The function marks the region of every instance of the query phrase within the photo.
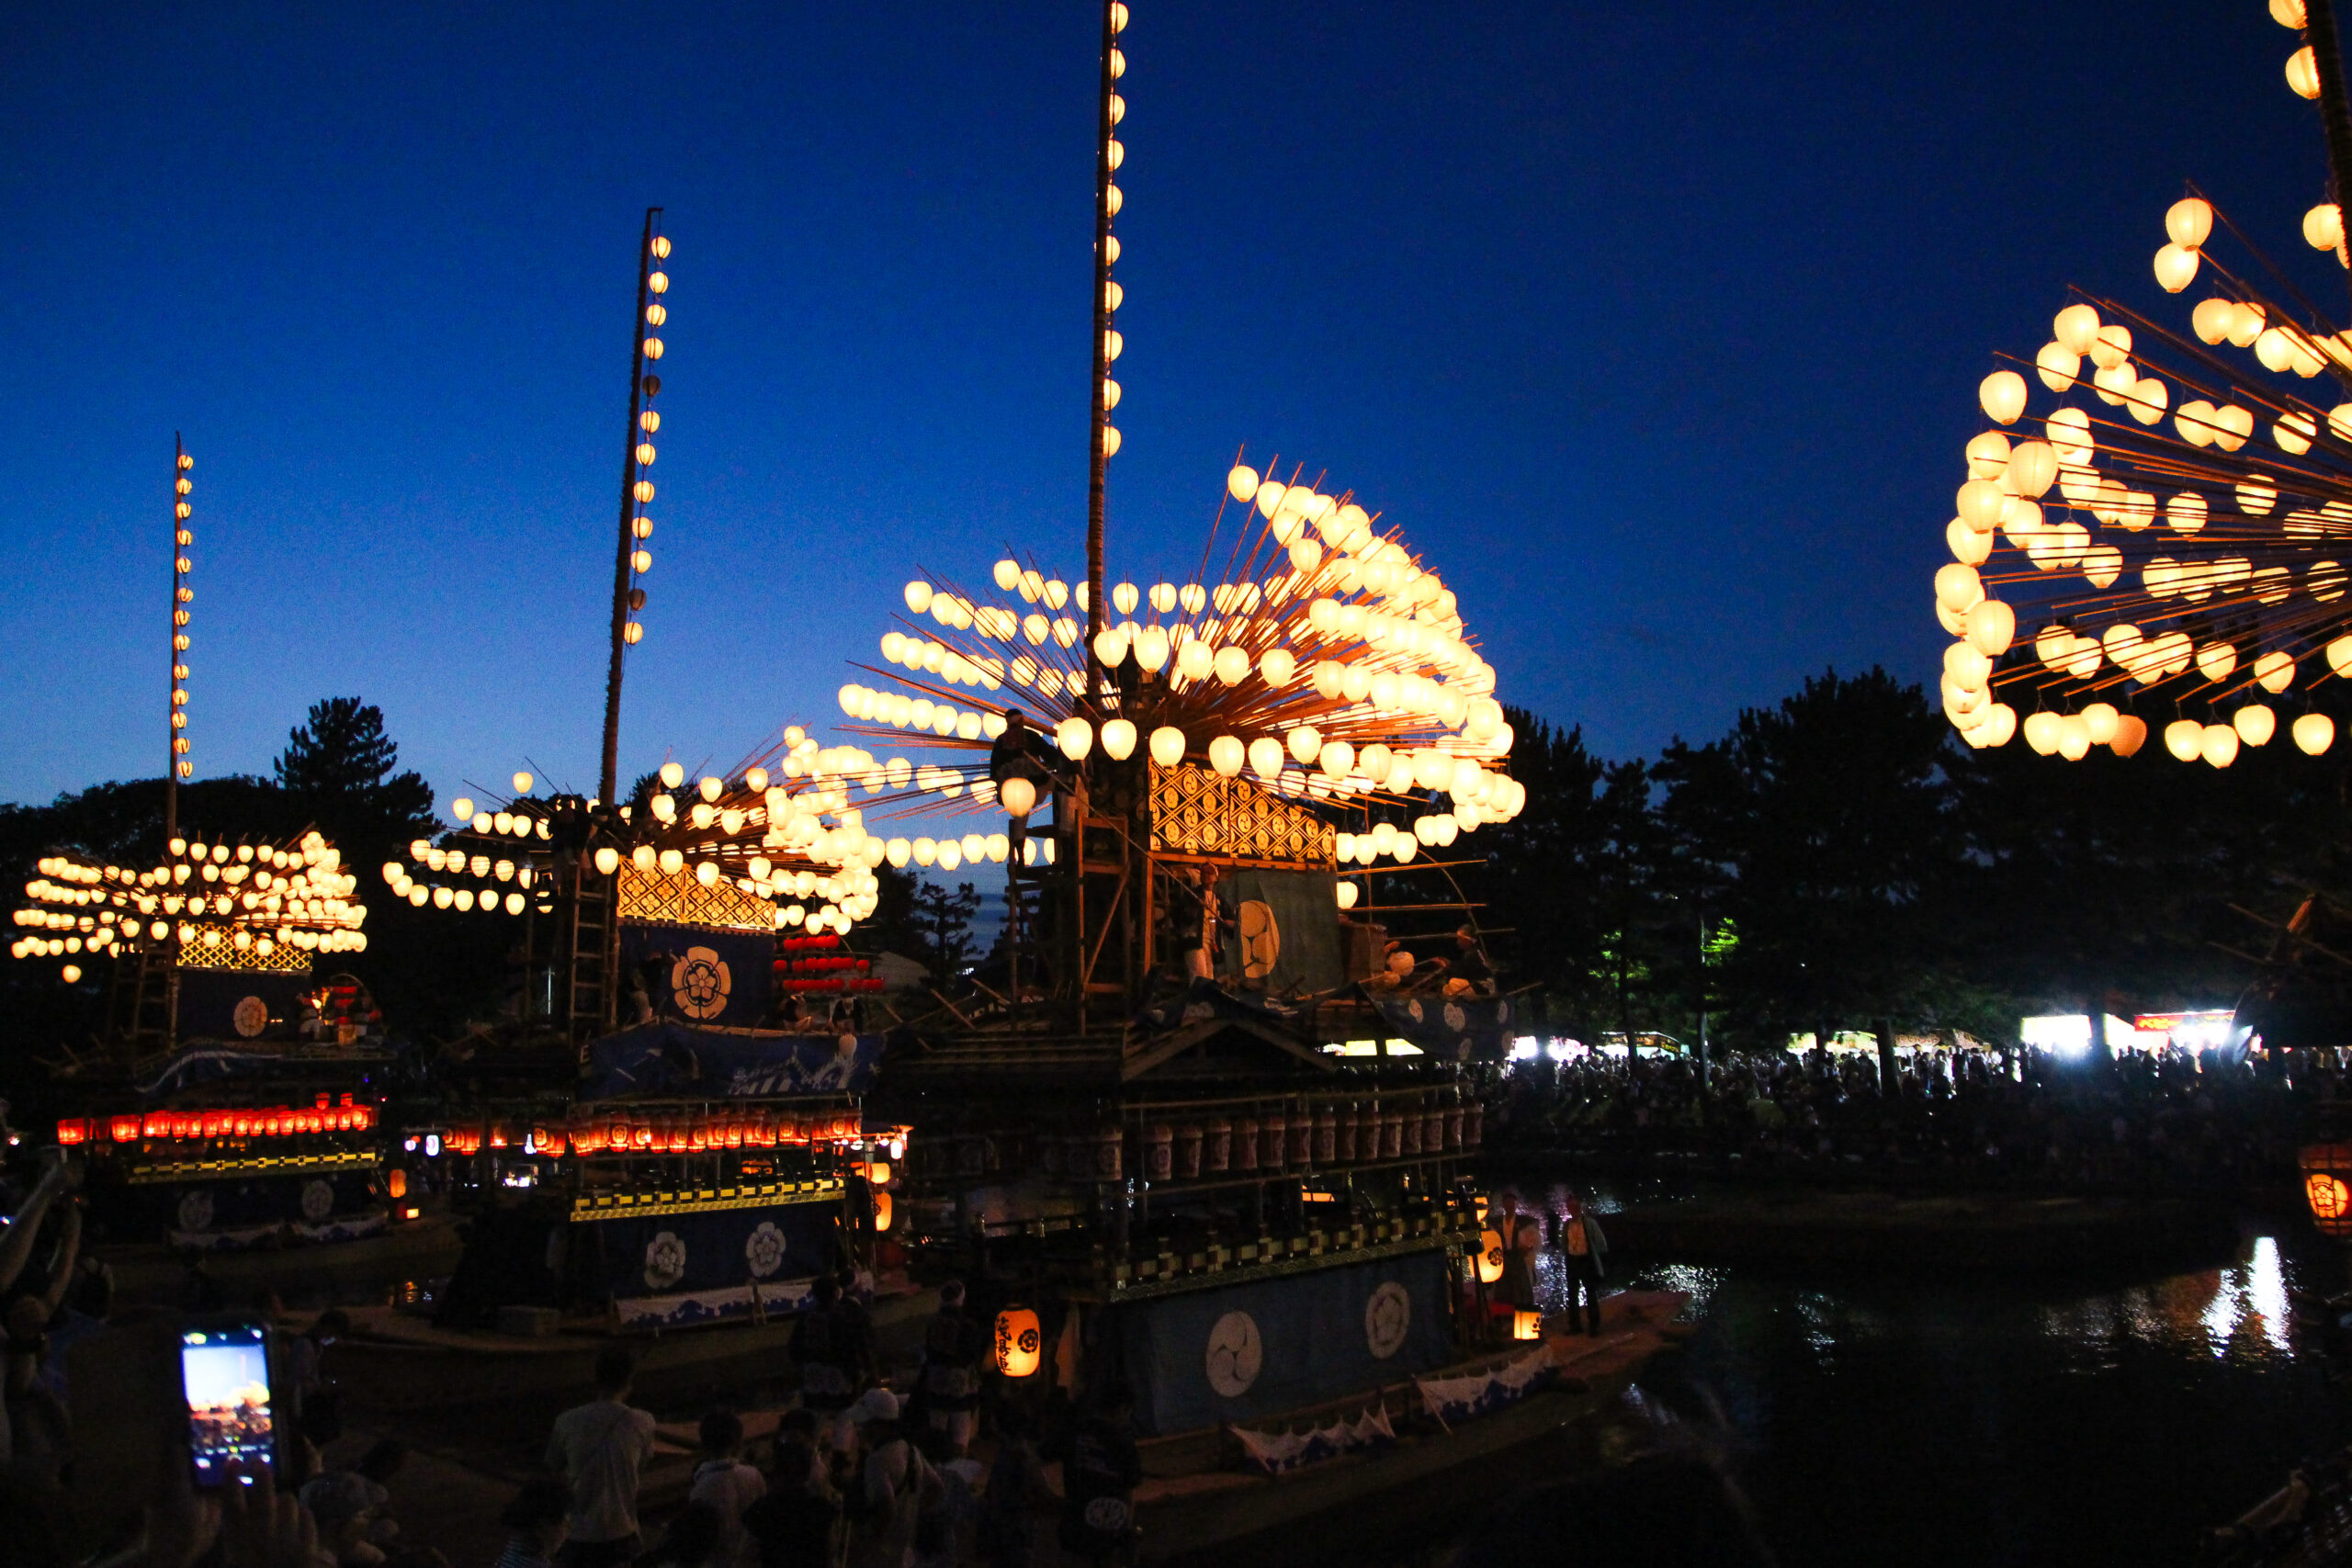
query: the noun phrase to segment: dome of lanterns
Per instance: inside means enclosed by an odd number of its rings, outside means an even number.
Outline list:
[[[2047,343],[1982,381],[1979,404],[1994,426],[1971,437],[1946,538],[1952,558],[1934,576],[1935,615],[1951,637],[1940,683],[1946,716],[1973,747],[2001,746],[2020,733],[2034,751],[2078,759],[2098,745],[2130,757],[2147,742],[2153,713],[2171,755],[2221,768],[2284,731],[2300,751],[2318,755],[2332,747],[2336,726],[2323,713],[2286,716],[2317,683],[2352,672],[2352,340],[2297,293],[2269,291],[2279,270],[2248,245],[2217,256],[2212,242],[2238,231],[2195,193],[2170,205],[2152,266],[2165,293],[2199,295],[2182,321],[2155,321],[2112,300],[2085,294],[2055,313]],[[2342,217],[2332,202],[2304,215],[2305,242],[2346,262]],[[2308,98],[2318,92],[2290,62],[2289,84]],[[2284,25],[2301,26],[2301,6],[2273,6]],[[2211,709],[2206,720],[2180,714],[2184,700]]]
[[[986,763],[1015,708],[1073,761],[1099,749],[1116,761],[1143,750],[1163,768],[1189,761],[1294,798],[1346,803],[1405,797],[1425,805],[1411,827],[1339,836],[1342,861],[1401,860],[1522,809],[1527,792],[1502,770],[1514,738],[1495,694],[1496,677],[1467,632],[1454,595],[1398,536],[1351,496],[1265,476],[1245,464],[1234,467],[1204,558],[1228,560],[1220,582],[1116,582],[1092,651],[1103,671],[1134,670],[1115,716],[1097,723],[1085,705],[1087,589],[1015,558],[993,563],[990,593],[924,578],[905,585],[904,613],[878,642],[889,685],[844,684],[838,697],[856,733],[883,739],[903,731],[931,757],[891,756],[877,771],[897,800],[948,811],[1025,813],[1035,798],[998,800]],[[1004,833],[889,839],[888,858],[952,870],[966,860],[1007,858]]]
[[[793,726],[777,744],[728,776],[706,775],[689,784],[684,767],[666,762],[643,806],[627,805],[586,832],[587,853],[599,874],[636,878],[723,890],[765,904],[775,929],[843,932],[876,908],[883,842],[865,831],[854,800],[860,784],[871,795],[884,785],[884,772],[872,757],[854,747],[826,748]],[[589,807],[576,797],[527,795],[533,776],[517,773],[514,797],[501,805],[460,797],[451,803],[458,827],[439,843],[421,838],[380,869],[393,895],[419,907],[512,915],[552,908],[554,856],[576,842],[562,822],[566,813]]]
[[[20,958],[120,952],[175,942],[185,963],[232,953],[265,957],[282,948],[325,953],[364,951],[366,909],[357,897],[358,878],[343,868],[339,852],[314,830],[289,844],[208,842],[200,838],[173,840],[164,862],[152,867],[128,867],[66,854],[40,859],[13,922],[28,932],[12,942],[11,954]]]

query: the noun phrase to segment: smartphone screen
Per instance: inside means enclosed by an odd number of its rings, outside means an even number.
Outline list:
[[[254,1322],[187,1328],[181,1335],[181,1370],[189,1423],[189,1447],[196,1485],[216,1487],[226,1483],[228,1466],[233,1461],[241,1467],[245,1484],[274,1463],[273,1414],[265,1325]]]

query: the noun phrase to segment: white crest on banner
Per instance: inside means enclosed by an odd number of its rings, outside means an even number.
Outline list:
[[[1368,1349],[1375,1359],[1388,1359],[1404,1346],[1411,1322],[1411,1305],[1408,1294],[1401,1284],[1392,1280],[1383,1282],[1373,1292],[1365,1306],[1364,1324]]]
[[[675,1284],[684,1274],[686,1263],[686,1249],[683,1241],[674,1232],[662,1231],[648,1244],[642,1274],[648,1286],[656,1289],[664,1289]]]
[[[1233,1311],[1221,1315],[1210,1332],[1205,1349],[1204,1363],[1207,1379],[1214,1392],[1225,1398],[1239,1397],[1253,1385],[1262,1367],[1263,1350],[1261,1337],[1253,1317],[1245,1311]]]

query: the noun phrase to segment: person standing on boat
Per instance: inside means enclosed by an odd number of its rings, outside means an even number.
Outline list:
[[[1607,1241],[1589,1204],[1581,1196],[1572,1195],[1559,1230],[1558,1243],[1564,1262],[1563,1272],[1570,1332],[1576,1332],[1581,1319],[1589,1335],[1598,1336],[1600,1331],[1600,1300]]]
[[[1521,1212],[1519,1196],[1507,1189],[1495,1196],[1493,1226],[1502,1244],[1502,1272],[1496,1288],[1495,1307],[1498,1314],[1538,1311],[1534,1259],[1544,1242],[1542,1223],[1533,1213]]]
[[[940,1286],[939,1309],[925,1326],[920,1400],[928,1426],[943,1434],[952,1455],[959,1458],[967,1452],[974,1434],[979,1393],[979,1366],[987,1346],[984,1332],[964,1311],[966,1290],[961,1281],[951,1280]]]
[[[1098,1412],[1082,1422],[1072,1436],[1064,1463],[1064,1506],[1058,1533],[1064,1550],[1098,1566],[1111,1561],[1133,1562],[1135,1541],[1133,1492],[1143,1477],[1139,1451],[1132,1432],[1133,1395],[1122,1382],[1105,1387]]]
[[[631,1562],[640,1548],[637,1505],[640,1469],[654,1445],[655,1421],[651,1414],[628,1404],[636,1359],[627,1347],[616,1344],[600,1350],[595,1367],[596,1398],[558,1416],[547,1454],[547,1467],[568,1482],[572,1498],[568,1534],[560,1560],[562,1568],[612,1568]]]

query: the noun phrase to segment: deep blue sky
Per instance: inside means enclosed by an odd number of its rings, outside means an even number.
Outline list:
[[[199,772],[263,771],[312,698],[364,694],[444,798],[533,759],[560,782],[593,788],[636,234],[646,204],[663,203],[674,246],[648,640],[631,656],[623,765],[735,758],[788,720],[831,722],[846,658],[866,658],[913,566],[978,580],[1007,540],[1078,569],[1083,522],[1094,25],[1086,3],[977,7],[546,5],[460,6],[10,6],[0,87],[11,484],[0,518],[0,799],[161,771],[169,443],[185,431],[198,480],[193,727]],[[2291,41],[2261,4],[1869,6],[1136,4],[1129,44],[1122,431],[1110,502],[1114,574],[1188,565],[1238,443],[1305,460],[1396,520],[1453,585],[1511,700],[1572,723],[1613,756],[1711,735],[1830,663],[1931,678],[1939,646],[1928,587],[1990,351],[2038,347],[2068,279],[2155,299],[2147,264],[2185,176],[2290,255],[2324,174],[2314,115],[2281,85]]]

